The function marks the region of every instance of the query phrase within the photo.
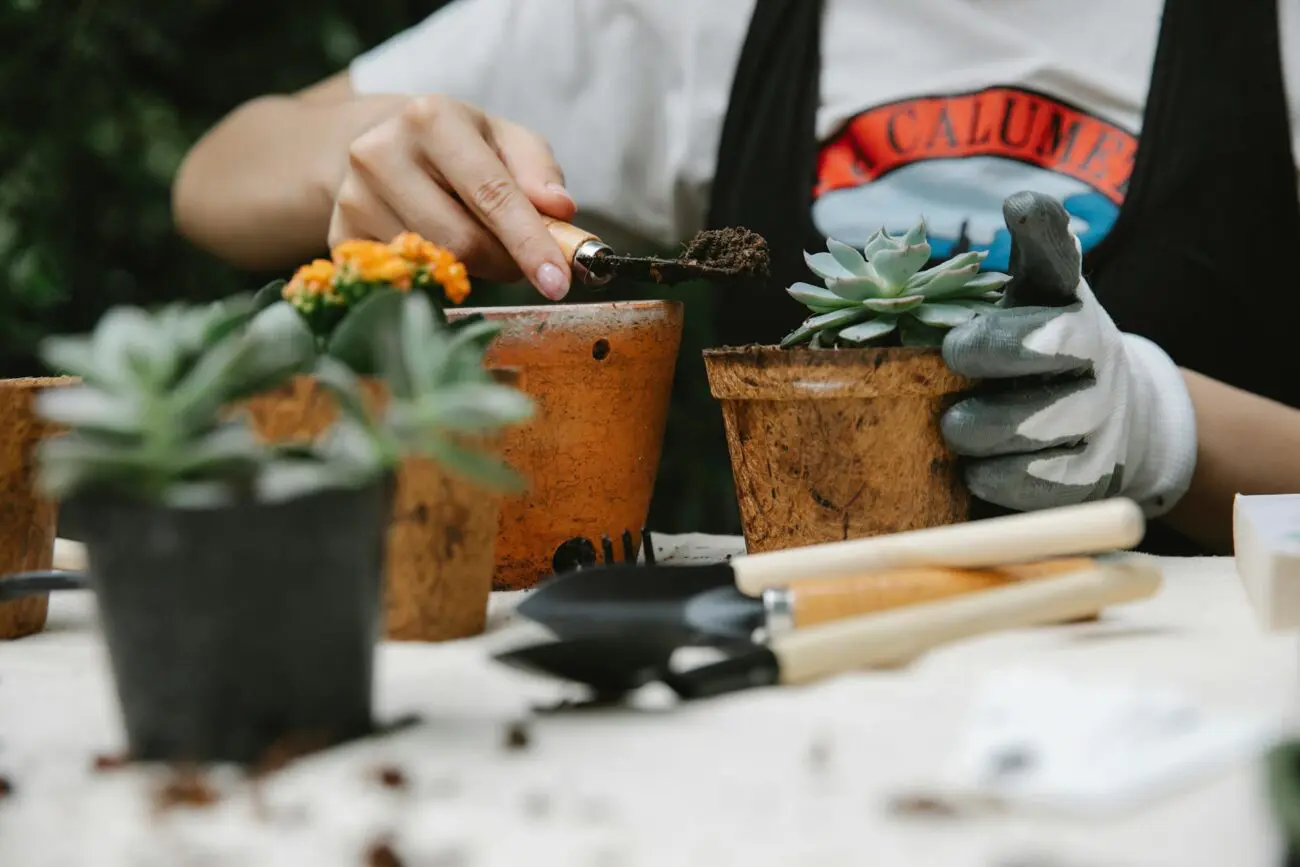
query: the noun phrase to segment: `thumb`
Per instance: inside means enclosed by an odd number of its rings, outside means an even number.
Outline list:
[[[576,204],[566,189],[564,174],[546,140],[529,129],[503,119],[494,117],[490,120],[491,134],[499,155],[520,188],[542,214],[569,222],[577,212]]]
[[[1081,249],[1077,238],[1070,230],[1070,217],[1061,203],[1054,198],[1038,192],[1026,191],[1013,194],[1005,199],[1003,205],[1004,220],[1011,238],[1009,269],[1012,279],[1006,286],[1003,307],[1039,306],[1052,307],[1068,306],[1078,301],[1078,288],[1081,278]]]

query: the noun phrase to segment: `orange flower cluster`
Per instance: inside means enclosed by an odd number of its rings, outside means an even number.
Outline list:
[[[387,244],[376,241],[352,240],[343,242],[332,248],[330,260],[318,259],[299,268],[283,290],[283,297],[305,312],[320,305],[353,305],[377,286],[390,286],[401,291],[438,284],[447,299],[459,305],[470,293],[470,282],[465,267],[452,253],[413,233],[403,233]]]

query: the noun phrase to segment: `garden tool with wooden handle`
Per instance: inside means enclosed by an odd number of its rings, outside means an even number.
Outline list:
[[[619,255],[595,234],[560,220],[543,216],[549,232],[564,253],[575,279],[587,286],[598,287],[607,284],[616,276],[635,281],[668,284],[705,280],[715,283],[749,282],[756,276],[748,272],[713,266],[706,263],[680,259],[673,260],[654,257],[634,257]]]
[[[599,696],[614,697],[656,680],[664,682],[682,698],[692,699],[761,686],[802,684],[855,669],[900,665],[944,644],[997,631],[1061,623],[1091,617],[1109,607],[1154,596],[1163,581],[1157,561],[1129,555],[1107,555],[1085,568],[1045,580],[1018,581],[994,588],[835,621],[781,635],[763,643],[739,641],[718,645],[728,655],[721,661],[683,672],[674,671],[669,664],[674,652],[684,645],[675,634],[636,631],[621,634],[613,632],[530,645],[496,655],[497,660],[520,669],[589,685]]]

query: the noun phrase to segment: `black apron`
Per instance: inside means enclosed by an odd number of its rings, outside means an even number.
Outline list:
[[[1122,330],[1152,338],[1182,367],[1299,408],[1300,379],[1289,359],[1300,323],[1300,277],[1285,263],[1300,239],[1300,205],[1282,67],[1277,0],[1168,0],[1165,6],[1136,156],[1126,195],[1110,233],[1084,257],[1084,273],[1099,300]],[[774,278],[761,305],[738,297],[721,299],[718,344],[775,343],[807,315],[783,290],[793,282],[811,279],[801,252],[825,249],[825,239],[813,225],[811,205],[818,147],[814,125],[819,98],[822,0],[758,0],[738,64],[723,130],[708,226],[744,225],[769,239]],[[1159,524],[1152,524],[1143,550],[1169,554],[1197,554],[1197,546]]]

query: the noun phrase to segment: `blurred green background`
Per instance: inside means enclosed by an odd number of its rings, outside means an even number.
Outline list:
[[[169,183],[189,146],[226,112],[256,94],[296,90],[338,70],[360,51],[421,20],[445,2],[396,0],[262,0],[256,4],[229,0],[0,0],[0,41],[7,49],[0,61],[0,203],[0,376],[42,373],[33,358],[34,346],[45,333],[87,330],[107,307],[117,303],[147,304],[180,297],[199,301],[254,289],[275,275],[240,272],[200,252],[172,232]],[[697,284],[669,290],[611,287],[601,298],[673,297],[686,303],[687,323],[650,527],[664,532],[740,532],[718,410],[707,389],[699,350],[711,344],[713,318],[707,287]],[[535,303],[536,295],[530,287],[483,285],[475,287],[474,304]],[[578,289],[574,301],[596,297]]]

